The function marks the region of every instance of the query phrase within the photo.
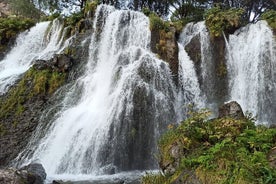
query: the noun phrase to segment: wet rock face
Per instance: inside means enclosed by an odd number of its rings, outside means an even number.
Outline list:
[[[195,37],[191,39],[191,40],[185,47],[185,49],[191,59],[194,63],[196,71],[196,73],[198,77],[199,82],[202,86],[203,81],[201,73],[202,74],[201,64],[202,62],[201,50],[200,35],[196,35]]]
[[[26,77],[26,73],[19,81],[15,83],[5,95],[0,96],[0,104],[8,102],[13,98],[27,99],[22,101],[19,109],[12,108],[7,110],[4,116],[0,116],[0,168],[8,166],[26,146],[31,137],[32,134],[41,121],[40,116],[49,108],[59,103],[61,99],[60,95],[53,95],[55,91],[51,93],[40,93],[33,95],[34,76]],[[71,45],[70,49],[79,55],[74,55],[73,53],[56,55],[49,61],[39,60],[34,63],[33,70],[36,76],[48,70],[50,75],[55,72],[68,77],[65,77],[63,85],[72,82],[82,74],[84,66],[87,60],[89,47],[88,44],[91,43],[87,40],[82,48],[81,43],[88,38],[86,34],[79,34]],[[23,91],[21,95],[13,95],[13,91]],[[49,119],[54,116],[55,110],[54,110],[48,118]],[[24,83],[23,88],[19,84],[23,82]],[[49,121],[45,122],[45,128],[49,122]],[[59,87],[54,89],[56,90],[60,88]],[[19,113],[14,113],[18,110]],[[45,86],[46,88],[50,86]],[[41,136],[43,136],[42,132]]]
[[[73,60],[70,56],[63,54],[56,54],[55,56],[48,61],[44,60],[36,60],[33,66],[34,66],[35,69],[40,70],[48,69],[60,72],[65,72],[69,71],[69,70],[73,65]]]
[[[231,117],[236,119],[240,119],[244,118],[244,115],[241,107],[236,101],[232,101],[232,102],[227,103],[220,107],[219,110],[219,118],[226,117]]]
[[[18,170],[14,168],[5,169],[1,169],[0,172],[0,183],[3,184],[43,184],[45,179],[46,179],[46,175],[45,170],[41,164],[34,163],[26,166]]]
[[[178,72],[178,68],[179,64],[178,57],[178,48],[176,35],[176,31],[175,27],[171,26],[169,32],[167,32],[163,30],[152,30],[151,43],[151,51],[159,55],[160,59],[164,60],[164,61],[168,62],[174,78],[174,80],[177,85],[178,78],[177,80]]]

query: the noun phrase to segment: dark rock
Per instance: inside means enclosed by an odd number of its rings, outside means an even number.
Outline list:
[[[170,28],[169,32],[167,32],[163,30],[157,30],[153,29],[152,31],[151,42],[151,48],[152,52],[157,53],[160,57],[164,61],[168,62],[173,75],[174,80],[178,85],[178,68],[179,64],[178,57],[178,47],[176,35],[176,28],[172,26],[170,26]]]
[[[170,155],[173,161],[169,161],[165,159],[161,159],[159,163],[159,165],[162,170],[165,174],[171,175],[175,173],[177,167],[178,169],[181,158],[184,154],[184,150],[182,149],[180,144],[176,142],[177,143],[172,144],[170,149],[169,150]]]
[[[67,90],[59,88],[60,89],[58,95],[52,95],[55,93],[42,93],[35,95],[29,95],[33,93],[33,85],[34,79],[30,79],[24,75],[24,76],[11,86],[8,92],[0,97],[0,104],[7,103],[12,97],[11,92],[21,88],[19,84],[25,79],[25,84],[21,98],[27,99],[20,104],[22,112],[16,115],[17,108],[8,109],[5,115],[0,117],[0,167],[6,167],[13,162],[13,159],[17,157],[19,153],[23,151],[27,154],[32,154],[34,150],[27,150],[25,149],[30,139],[32,134],[36,129],[38,125],[42,126],[39,137],[43,138],[55,115],[61,107],[59,104],[63,99],[63,95]],[[85,68],[89,54],[89,40],[91,36],[91,31],[90,33],[78,35],[72,42],[70,47],[75,50],[77,54],[73,56],[70,54],[70,56],[63,54],[56,55],[56,60],[52,59],[52,64],[48,65],[47,61],[39,60],[34,63],[34,67],[35,73],[39,73],[39,70],[49,69],[50,71],[60,71],[64,70],[68,76],[65,80],[63,84],[72,85],[67,83],[72,82],[82,74]],[[17,162],[12,164],[20,165],[21,163]],[[82,46],[83,41],[87,40],[84,45]],[[40,118],[42,114],[47,115]],[[71,64],[75,64],[72,67]],[[72,62],[77,61],[79,62]],[[48,108],[53,107],[55,108]]]
[[[59,180],[54,180],[53,179],[52,184],[60,184],[65,183],[63,181]]]
[[[29,180],[27,181],[35,181],[32,183],[36,184],[44,183],[42,182],[46,179],[46,175],[47,177],[45,170],[41,164],[37,163],[33,163],[23,167],[23,168],[20,169],[21,172],[27,171],[28,175],[27,179]]]
[[[244,118],[244,114],[241,107],[236,101],[232,101],[232,102],[227,103],[220,107],[219,110],[219,118],[226,117],[231,117],[236,119],[240,119]]]
[[[273,147],[270,151],[267,158],[268,158],[269,164],[272,168],[276,169],[276,147]]]
[[[173,184],[200,184],[202,183],[197,177],[194,171],[192,171],[184,170],[172,183]]]
[[[70,56],[63,54],[55,54],[54,57],[49,60],[36,60],[34,63],[33,67],[38,70],[43,70],[48,69],[57,71],[62,72],[68,72],[71,68],[73,64],[73,60]]]

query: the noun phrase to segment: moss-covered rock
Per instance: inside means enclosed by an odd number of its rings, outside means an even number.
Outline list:
[[[67,79],[68,74],[67,71],[58,70],[57,68],[41,68],[40,71],[37,67],[33,67],[28,70],[20,80],[13,86],[10,89],[5,95],[0,97],[0,166],[5,165],[20,152],[27,143],[30,137],[30,135],[35,129],[38,124],[40,115],[47,106],[47,103],[49,99],[60,86],[64,85]]]
[[[200,111],[202,112],[196,113],[176,127],[171,128],[161,139],[159,143],[160,157],[159,156],[160,166],[164,173],[164,176],[145,176],[143,184],[150,183],[146,181],[159,181],[155,178],[162,178],[163,183],[241,183],[276,183],[276,171],[273,165],[274,157],[272,159],[276,143],[276,129],[262,126],[255,126],[251,117],[233,116],[224,117],[208,120],[209,111]],[[188,182],[187,178],[194,178]],[[150,182],[153,184],[159,182]]]
[[[160,58],[161,59],[169,63],[170,68],[174,77],[175,82],[177,83],[178,79],[178,68],[179,64],[178,57],[178,48],[176,34],[177,36],[177,30],[174,26],[174,24],[164,21],[161,18],[154,14],[150,14],[149,19],[150,17],[150,21],[151,39],[151,48],[152,52],[156,53]]]
[[[276,34],[276,10],[270,10],[268,11],[263,14],[262,13],[261,19],[267,21],[267,22],[272,29],[275,36]]]

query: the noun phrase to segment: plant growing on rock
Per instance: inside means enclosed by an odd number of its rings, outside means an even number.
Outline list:
[[[217,37],[221,36],[223,32],[232,32],[241,27],[242,23],[242,15],[244,14],[244,10],[239,8],[233,8],[225,10],[218,6],[215,7],[210,9],[206,12],[205,17],[206,26],[207,26],[210,32],[213,37]]]
[[[26,18],[18,18],[14,17],[16,18],[0,18],[0,52],[2,52],[4,50],[11,40],[15,40],[15,38],[17,34],[30,28],[35,25],[35,22],[33,20]]]
[[[262,20],[266,20],[271,28],[274,29],[276,29],[276,11],[274,10],[270,10],[268,11],[263,14],[262,14],[261,18]]]
[[[159,164],[165,175],[147,175],[143,180],[144,184],[153,183],[157,183],[162,180],[163,183],[190,183],[194,182],[205,183],[242,183],[247,184],[256,183],[263,183],[272,184],[276,182],[276,167],[270,164],[272,159],[268,160],[269,155],[276,144],[276,129],[262,126],[255,126],[251,118],[243,117],[237,118],[229,116],[208,120],[209,112],[204,110],[197,113],[192,113],[192,116],[184,121],[178,126],[169,130],[163,136],[160,140],[159,145],[160,154],[159,159]]]

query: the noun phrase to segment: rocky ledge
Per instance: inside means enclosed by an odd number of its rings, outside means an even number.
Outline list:
[[[255,126],[254,118],[249,115],[245,115],[237,102],[229,102],[219,108],[219,118],[209,119],[210,112],[205,110],[198,112],[191,112],[191,117],[182,122],[178,125],[174,127],[173,125],[169,126],[169,130],[161,138],[158,145],[160,152],[159,157],[159,165],[163,174],[149,174],[143,178],[143,184],[157,184],[161,183],[174,184],[191,184],[214,183],[222,184],[223,183],[231,183],[235,184],[240,183],[248,184],[269,183],[269,184],[276,183],[276,128],[270,128],[259,125]]]
[[[43,184],[45,179],[46,179],[46,174],[45,170],[42,165],[37,163],[32,163],[34,164],[31,164],[19,169],[12,168],[4,169],[0,169],[0,183],[3,184]]]

